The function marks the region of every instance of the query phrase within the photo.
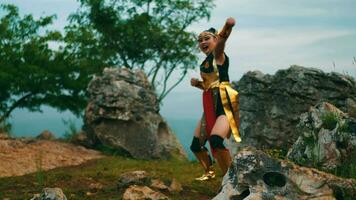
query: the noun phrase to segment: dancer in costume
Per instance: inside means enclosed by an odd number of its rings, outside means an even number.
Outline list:
[[[214,28],[201,32],[198,39],[200,50],[207,56],[200,66],[201,81],[195,78],[191,78],[191,85],[203,90],[203,103],[204,113],[195,130],[193,140],[190,147],[196,157],[204,168],[205,172],[202,176],[195,179],[201,181],[208,180],[215,177],[215,172],[212,166],[213,162],[205,145],[206,142],[209,141],[213,156],[224,174],[226,173],[231,163],[231,157],[229,151],[224,144],[224,139],[229,138],[232,132],[234,139],[238,142],[242,141],[238,132],[239,122],[238,95],[237,91],[232,88],[229,82],[228,68],[229,66],[229,58],[224,52],[226,42],[236,21],[232,18],[228,18],[223,28],[218,34]]]

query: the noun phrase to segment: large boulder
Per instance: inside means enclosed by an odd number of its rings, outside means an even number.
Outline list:
[[[221,191],[213,200],[229,200],[233,199],[256,200],[268,200],[273,199],[288,200],[311,199],[317,200],[350,199],[356,195],[356,179],[345,179],[310,168],[300,167],[288,161],[275,159],[270,157],[262,151],[247,147],[241,150],[234,158],[232,164],[223,179]]]
[[[331,104],[327,103],[320,103],[315,107],[311,107],[308,112],[301,115],[297,130],[300,135],[298,139],[289,151],[287,155],[288,158],[298,164],[310,167],[317,167],[326,171],[333,171],[338,167],[345,164],[355,156],[356,150],[356,119],[351,118]]]
[[[292,66],[288,69],[280,70],[274,75],[266,75],[258,71],[248,72],[237,82],[233,83],[235,88],[239,91],[240,99],[240,113],[241,117],[240,124],[240,131],[242,135],[242,140],[241,147],[250,145],[259,148],[281,148],[287,150],[295,142],[299,135],[295,130],[295,128],[299,121],[299,116],[303,113],[307,112],[310,106],[313,106],[322,101],[326,101],[331,103],[343,111],[348,112],[355,109],[356,101],[356,82],[352,77],[336,73],[325,73],[321,70],[296,66]]]
[[[135,158],[142,159],[168,158],[173,156],[186,157],[183,148],[167,124],[159,114],[159,104],[155,92],[148,81],[144,73],[140,70],[134,71],[124,68],[105,68],[102,75],[93,78],[88,87],[88,91],[90,99],[85,112],[84,130],[90,140],[89,144],[95,145],[101,144],[125,153]]]

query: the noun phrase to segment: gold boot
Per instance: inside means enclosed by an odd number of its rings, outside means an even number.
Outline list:
[[[223,175],[225,175],[230,166],[232,161],[229,151],[225,149],[215,149],[216,153],[216,155],[215,159],[217,160],[218,164],[222,171]]]
[[[211,180],[209,179],[215,178],[215,172],[212,166],[212,161],[208,153],[208,151],[202,151],[198,152],[194,152],[194,153],[196,157],[197,158],[204,169],[205,173],[200,177],[194,179],[198,181],[202,181]]]

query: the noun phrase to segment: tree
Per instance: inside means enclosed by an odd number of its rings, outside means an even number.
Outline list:
[[[57,45],[64,40],[62,36],[58,31],[49,31],[47,28],[52,22],[55,16],[48,16],[35,20],[32,15],[19,16],[17,7],[10,5],[1,5],[0,10],[5,11],[0,20],[0,124],[4,122],[15,108],[26,108],[32,111],[40,111],[40,105],[48,105],[62,111],[67,109],[78,115],[81,113],[86,103],[85,89],[89,80],[94,71],[100,71],[100,69],[84,68],[79,65],[73,64],[72,57],[68,51],[64,48],[60,47],[56,50],[50,49],[49,44],[55,42]]]
[[[145,71],[150,79],[152,85],[158,94],[160,101],[176,86],[183,80],[189,69],[193,69],[197,64],[197,56],[196,58],[197,45],[194,33],[188,32],[187,27],[197,21],[204,18],[209,18],[211,9],[213,6],[213,0],[104,0],[81,0],[81,6],[79,10],[70,17],[70,25],[66,27],[67,35],[71,35],[72,40],[67,40],[68,44],[74,41],[75,45],[68,49],[68,52],[72,51],[87,57],[100,57],[101,61],[107,66],[111,66],[126,67],[132,69],[141,69]],[[172,74],[176,72],[180,74],[177,80],[172,81]],[[96,48],[94,49],[88,49],[88,45]]]

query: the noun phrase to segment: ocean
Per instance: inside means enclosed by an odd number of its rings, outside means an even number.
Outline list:
[[[76,129],[80,130],[83,124],[82,119],[74,116],[69,113],[66,113],[59,115],[54,110],[53,112],[46,110],[46,114],[38,113],[33,113],[17,111],[12,115],[13,117],[8,121],[12,124],[11,135],[15,137],[34,137],[40,134],[43,130],[48,130],[54,134],[57,138],[62,137],[66,132],[70,132],[68,122],[75,124]],[[190,146],[192,139],[194,130],[198,119],[172,119],[168,118],[166,120],[168,124],[171,128],[182,145],[190,160],[195,160],[194,156],[190,150]]]

